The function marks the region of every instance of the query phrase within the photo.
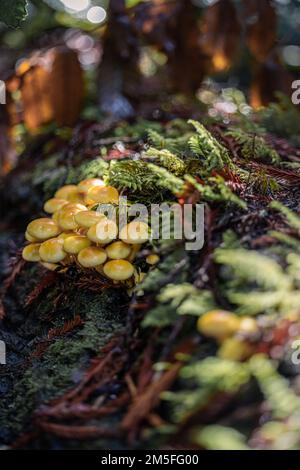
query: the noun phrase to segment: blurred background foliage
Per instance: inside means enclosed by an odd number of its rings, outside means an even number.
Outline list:
[[[55,0],[16,0],[14,10],[8,1],[10,13],[7,18],[4,1],[0,14],[5,21],[16,26],[19,20],[24,19],[17,28],[12,28],[0,22],[1,56],[0,74],[5,76],[9,60],[5,60],[5,55],[18,58],[22,49],[22,54],[32,48],[53,44],[59,40],[81,50],[80,62],[86,70],[97,66],[101,58],[99,52],[91,52],[92,42],[87,37],[101,41],[107,27],[109,8],[111,8],[114,30],[118,29],[118,23],[127,33],[122,46],[118,46],[124,60],[125,48],[137,48],[133,40],[138,40],[139,50],[139,69],[147,76],[153,76],[168,63],[173,69],[173,75],[178,74],[176,87],[185,92],[197,89],[204,77],[212,77],[217,82],[242,89],[256,88],[253,92],[253,102],[257,105],[269,100],[267,91],[258,91],[257,88],[267,88],[262,82],[267,82],[270,76],[278,89],[287,90],[288,74],[296,76],[300,65],[300,0],[174,0]],[[88,36],[72,42],[72,32],[79,30],[87,32]],[[61,33],[64,28],[69,28],[64,37]],[[27,3],[27,14],[25,18],[24,8]]]

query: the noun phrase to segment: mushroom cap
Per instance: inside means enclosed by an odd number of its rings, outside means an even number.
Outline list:
[[[106,244],[117,238],[118,230],[116,223],[114,221],[110,220],[105,217],[96,224],[89,228],[87,235],[90,240],[96,243]]]
[[[78,225],[75,219],[75,214],[86,209],[85,205],[79,204],[69,204],[65,206],[58,212],[58,215],[57,220],[60,227],[64,230],[74,230],[78,228]]]
[[[89,268],[93,268],[98,266],[102,264],[106,261],[107,257],[106,251],[102,249],[103,248],[92,246],[91,246],[81,250],[78,255],[78,260],[80,264],[84,267]]]
[[[131,251],[131,247],[122,241],[115,241],[106,247],[106,252],[109,258],[119,260],[117,259],[122,259],[126,258],[130,255]]]
[[[116,281],[123,281],[128,279],[132,276],[134,272],[134,268],[133,266],[129,261],[125,260],[111,260],[106,263],[103,268],[104,274],[109,278]]]
[[[206,336],[214,338],[221,341],[233,335],[239,330],[240,320],[237,315],[230,312],[219,310],[215,310],[206,313],[199,318],[197,325],[198,331]]]
[[[98,223],[101,219],[105,217],[105,215],[91,210],[87,210],[85,211],[81,211],[75,214],[75,219],[76,221],[81,227],[88,228]]]
[[[87,193],[90,188],[96,186],[101,187],[105,185],[103,181],[99,178],[89,178],[81,181],[77,186],[79,191],[82,192]]]
[[[150,265],[154,265],[158,263],[160,259],[160,257],[159,256],[155,254],[151,254],[146,257],[146,262]]]
[[[64,245],[63,246],[65,251],[70,254],[78,254],[81,250],[90,246],[91,245],[91,241],[85,236],[77,235],[67,237],[64,241]]]
[[[56,238],[61,239],[65,240],[65,239],[74,235],[77,235],[77,233],[72,231],[67,231],[69,232],[63,232]]]
[[[64,243],[64,239],[53,238],[51,239],[46,241],[41,244],[39,251],[40,256],[43,262],[44,261],[50,263],[58,263],[64,259],[67,255],[63,248]]]
[[[72,203],[83,204],[85,204],[85,195],[77,190],[75,193],[75,191],[70,193],[70,194],[68,197],[68,201]]]
[[[24,237],[25,235],[25,239],[30,242],[32,243],[37,242],[38,242],[38,239],[34,237],[31,236],[28,232],[29,231],[26,231]]]
[[[76,185],[64,185],[55,192],[55,198],[66,199],[64,200],[69,200],[70,195],[73,194],[73,195],[77,193],[78,191],[78,189]]]
[[[117,189],[111,186],[93,186],[88,190],[87,197],[92,200],[98,203],[107,204],[111,203],[112,204],[118,204],[119,200],[119,193]]]
[[[149,238],[149,232],[150,228],[145,222],[137,221],[133,221],[128,224],[124,226],[121,230],[119,235],[120,239],[129,244],[136,244],[145,243]]]
[[[50,238],[54,237],[60,234],[61,230],[57,223],[53,219],[47,218],[39,218],[29,223],[27,227],[27,231],[29,235],[40,240],[46,240]]]
[[[243,361],[249,358],[253,353],[253,346],[245,341],[241,339],[236,337],[227,338],[221,345],[217,353],[218,357],[223,359],[227,359],[233,361]]]
[[[52,220],[58,224],[59,212],[61,211],[56,211],[58,212],[54,212],[52,216]]]
[[[65,205],[68,204],[68,201],[64,199],[54,198],[52,198],[45,202],[44,207],[44,211],[50,214],[53,214],[59,210]]]
[[[36,262],[40,261],[40,257],[39,253],[40,243],[32,243],[26,246],[25,246],[22,252],[22,255],[23,259],[29,262]]]

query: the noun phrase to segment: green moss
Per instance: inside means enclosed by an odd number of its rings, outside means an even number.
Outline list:
[[[47,348],[42,357],[33,361],[31,365],[19,378],[15,378],[13,389],[0,404],[0,436],[6,441],[19,434],[30,420],[31,415],[40,405],[57,396],[62,394],[69,388],[75,385],[92,357],[98,354],[101,349],[110,339],[115,334],[119,334],[123,331],[124,323],[120,306],[125,304],[124,292],[113,290],[108,290],[98,294],[93,292],[76,290],[72,285],[68,287],[72,293],[57,312],[50,327],[58,327],[79,314],[84,321],[83,326],[75,328],[74,331],[65,336],[59,337]],[[35,307],[34,311],[29,314],[27,321],[22,327],[23,333],[35,322],[35,335],[40,328],[38,339],[32,342],[33,349],[46,338],[45,323],[46,316],[53,313],[53,301],[59,292],[53,287]]]

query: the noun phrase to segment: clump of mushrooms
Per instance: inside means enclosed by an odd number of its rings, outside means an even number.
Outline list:
[[[37,219],[28,224],[25,234],[25,238],[29,243],[23,248],[23,259],[29,262],[38,262],[48,269],[53,270],[75,263],[81,270],[90,269],[103,275],[117,283],[131,280],[133,283],[142,278],[141,273],[134,265],[137,254],[149,239],[149,226],[144,222],[134,220],[119,228],[116,222],[97,210],[98,204],[110,204],[119,205],[119,193],[117,189],[111,186],[106,186],[100,178],[90,178],[79,182],[78,184],[66,185],[58,189],[53,197],[44,203],[44,210],[50,216]],[[150,267],[160,262],[157,254],[151,254],[146,257],[146,262]]]

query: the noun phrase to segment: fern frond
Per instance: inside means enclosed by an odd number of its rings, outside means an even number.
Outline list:
[[[241,147],[241,151],[243,158],[248,160],[253,159],[261,159],[266,161],[267,163],[278,164],[280,163],[281,159],[277,151],[273,149],[270,145],[268,145],[263,137],[259,135],[251,133],[248,133],[240,129],[231,129],[225,133],[226,135],[232,137]]]
[[[280,242],[292,248],[297,251],[300,251],[300,241],[293,237],[281,232],[277,231],[272,231],[268,232],[268,236],[269,235]]]
[[[265,355],[255,355],[250,359],[249,364],[250,370],[257,380],[262,391],[265,396],[275,418],[282,419],[287,418],[299,410],[300,402],[300,397],[296,395],[290,387],[288,381],[278,373],[273,364]]]
[[[257,252],[244,249],[239,249],[233,250],[220,248],[215,251],[214,259],[219,264],[225,265],[231,268],[236,279],[242,282],[256,283],[259,286],[263,288],[275,288],[279,289],[288,288],[290,285],[290,281],[279,264],[274,260]]]
[[[153,192],[153,188],[157,187],[157,178],[154,173],[150,170],[149,165],[145,162],[138,160],[124,160],[120,161],[111,161],[110,168],[108,173],[107,182],[113,186],[120,190],[131,190],[132,192],[136,192],[150,194]]]
[[[152,173],[156,178],[156,185],[162,188],[166,189],[170,191],[175,195],[176,195],[182,192],[184,185],[184,181],[180,178],[176,176],[166,169],[151,163],[147,164],[148,169],[152,171]]]
[[[266,313],[276,311],[282,304],[286,291],[279,291],[275,290],[275,291],[260,292],[258,291],[246,292],[248,293],[230,291],[226,292],[226,296],[231,303],[238,306],[237,313],[241,315],[252,315],[254,316],[260,313]]]
[[[199,316],[215,307],[212,295],[209,291],[196,289],[192,284],[187,283],[181,284],[170,284],[166,286],[157,298],[158,302],[165,304],[169,304],[179,315],[192,315]]]
[[[222,169],[226,165],[232,168],[232,163],[228,152],[226,148],[219,143],[212,135],[202,124],[194,120],[190,120],[187,122],[195,127],[196,133],[192,136],[191,136],[188,143],[191,150],[194,154],[203,158],[204,159],[207,170],[210,171],[213,169]]]
[[[154,130],[150,129],[148,132],[148,139],[151,145],[159,150],[167,150],[174,154],[186,153],[188,146],[188,141],[190,134],[186,133],[182,136],[172,138],[168,137],[165,137],[159,133]]]
[[[230,188],[226,184],[225,180],[220,176],[207,178],[208,184],[204,185],[199,183],[195,178],[190,175],[185,175],[185,181],[193,185],[201,195],[204,200],[210,202],[223,202],[232,203],[238,205],[244,210],[247,206],[246,202],[242,200],[232,192]]]
[[[158,163],[158,164],[162,166],[172,173],[177,176],[182,176],[185,174],[187,166],[183,160],[166,149],[160,150],[153,148],[149,148],[145,154],[145,156],[155,159]]]

